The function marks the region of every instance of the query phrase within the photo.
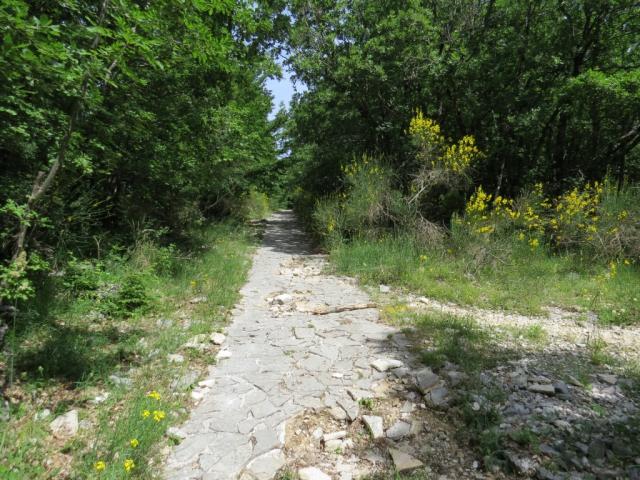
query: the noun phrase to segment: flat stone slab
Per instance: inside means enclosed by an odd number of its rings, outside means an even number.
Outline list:
[[[181,442],[172,448],[162,473],[165,479],[198,480],[271,480],[288,462],[283,448],[286,422],[303,411],[327,410],[336,420],[354,422],[361,416],[358,400],[372,397],[375,384],[391,372],[403,367],[403,362],[394,359],[399,347],[387,339],[398,330],[378,323],[377,309],[366,309],[337,313],[320,317],[301,305],[322,305],[327,308],[370,303],[369,297],[356,285],[322,273],[324,259],[313,255],[310,243],[291,212],[275,213],[267,223],[262,246],[257,249],[247,282],[241,290],[242,298],[233,310],[233,316],[224,334],[216,333],[194,337],[193,344],[213,349],[220,345],[215,364],[192,392],[199,402],[184,425],[179,427]],[[337,427],[335,432],[323,432],[317,443],[343,452],[354,443]],[[330,476],[321,470],[325,465],[310,465],[299,472],[301,480],[328,480]],[[374,428],[376,438],[384,437],[381,417]]]
[[[423,462],[408,454],[400,450],[391,448],[389,450],[396,472],[405,472],[410,471],[423,466]]]
[[[362,418],[370,433],[373,439],[383,438],[384,432],[383,421],[382,417],[376,416],[363,415]]]

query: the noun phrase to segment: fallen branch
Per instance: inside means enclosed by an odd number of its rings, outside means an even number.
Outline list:
[[[374,303],[364,303],[362,304],[356,304],[325,308],[312,310],[310,313],[317,315],[325,315],[333,313],[338,313],[348,311],[352,311],[356,310],[377,308],[379,306]]]

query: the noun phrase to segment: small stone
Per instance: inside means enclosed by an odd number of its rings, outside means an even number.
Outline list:
[[[207,344],[208,340],[207,336],[204,334],[199,334],[189,339],[183,346],[183,348],[187,348],[192,349],[199,351],[203,351],[208,348]]]
[[[257,457],[248,463],[245,469],[251,476],[254,480],[272,480],[278,471],[285,463],[285,457],[281,449],[274,449]]]
[[[199,296],[192,298],[190,301],[191,304],[196,304],[203,303],[207,301],[207,296]]]
[[[286,294],[281,294],[273,298],[272,303],[271,301],[272,304],[283,305],[293,302],[294,298],[292,295],[288,294],[284,293]]]
[[[35,420],[37,421],[42,420],[47,418],[51,415],[51,411],[50,410],[45,408],[41,411],[37,412],[34,417]]]
[[[438,407],[446,405],[448,401],[448,389],[443,386],[442,387],[438,387],[431,390],[425,395],[424,399],[427,404],[433,406]]]
[[[409,401],[405,401],[401,407],[400,410],[401,413],[412,413],[415,409],[415,405],[413,402]]]
[[[312,438],[318,442],[323,438],[323,432],[322,428],[318,427],[312,431]]]
[[[409,376],[410,371],[408,368],[404,367],[398,367],[400,368],[395,368],[391,371],[394,376],[398,378],[402,378],[407,376],[408,374]]]
[[[451,384],[452,386],[456,386],[458,385],[463,381],[468,378],[467,375],[461,372],[455,371],[447,371],[446,376],[448,380]]]
[[[387,358],[381,358],[371,362],[371,366],[377,370],[383,372],[392,369],[399,368],[404,366],[403,362],[395,359]]]
[[[337,400],[338,405],[343,409],[349,421],[354,421],[358,418],[359,414],[359,406],[356,402],[346,399]]]
[[[555,395],[555,390],[554,386],[550,384],[545,384],[536,383],[529,385],[528,390],[532,392],[551,396]]]
[[[382,285],[379,285],[379,289],[380,293],[389,293],[391,289],[390,288],[389,286],[380,284]]]
[[[169,354],[167,357],[168,361],[171,363],[177,363],[175,364],[183,363],[184,361],[184,356],[180,354]]]
[[[386,431],[386,437],[394,440],[398,440],[405,437],[409,435],[411,431],[411,424],[403,421],[398,421]]]
[[[339,449],[342,449],[343,444],[342,440],[338,439],[334,439],[332,440],[326,441],[324,444],[324,449],[327,451],[334,452]]]
[[[298,470],[298,475],[301,480],[331,480],[331,477],[322,471],[315,467],[307,467]]]
[[[324,442],[327,442],[333,440],[342,439],[346,437],[347,433],[346,431],[334,431],[336,432],[327,433],[322,436]]]
[[[569,375],[568,377],[567,375],[567,382],[571,385],[579,387],[583,387],[583,383],[581,382],[573,376]]]
[[[438,384],[440,380],[440,377],[434,373],[431,369],[427,367],[419,371],[416,375],[416,380],[418,389],[424,394],[425,394],[432,388]]]
[[[532,474],[536,471],[536,465],[535,461],[529,458],[525,457],[521,457],[517,455],[513,452],[507,452],[507,457],[509,461],[518,472],[524,475],[528,476]]]
[[[102,392],[94,397],[91,401],[91,403],[98,404],[104,403],[110,396],[110,392]]]
[[[166,435],[171,438],[178,440],[183,440],[187,438],[187,434],[183,431],[180,429],[176,427],[171,427],[166,431]]]
[[[215,384],[215,380],[214,378],[210,378],[210,379],[203,380],[198,382],[198,386],[204,388],[212,388]]]
[[[539,451],[544,454],[551,457],[556,457],[560,455],[558,451],[554,449],[550,446],[546,444],[543,443],[539,445]]]
[[[50,427],[54,436],[61,439],[73,437],[77,434],[79,428],[78,411],[74,409],[56,418],[50,423]]]
[[[114,384],[118,386],[127,387],[127,388],[132,386],[133,382],[130,378],[117,376],[118,375],[109,375],[109,380]]]
[[[196,371],[189,371],[179,377],[174,379],[170,384],[170,388],[173,390],[178,390],[183,391],[189,389],[197,380],[200,374]]]
[[[416,469],[423,466],[423,462],[408,454],[397,449],[391,448],[389,450],[396,472],[404,472]]]
[[[600,381],[610,385],[614,385],[618,382],[618,378],[616,375],[610,374],[597,374],[597,377]]]
[[[562,382],[563,381],[559,381],[553,384],[553,385],[556,392],[563,395],[569,395],[570,391],[566,383]]]
[[[363,415],[362,418],[369,430],[373,439],[383,438],[384,434],[383,421],[382,417],[377,416]]]
[[[216,355],[216,361],[218,361],[230,358],[232,357],[232,352],[228,350],[220,350]]]
[[[537,469],[536,475],[539,480],[561,480],[564,478],[563,477],[552,472],[543,467],[541,467]]]
[[[210,335],[210,340],[213,344],[217,345],[221,345],[225,342],[226,338],[225,334],[220,333],[216,332]]]
[[[339,421],[343,421],[347,419],[347,415],[346,411],[342,408],[338,407],[331,407],[329,410],[330,415],[336,420]],[[356,416],[357,418],[357,413]]]
[[[515,387],[522,388],[526,388],[528,380],[528,378],[524,370],[518,368],[517,370],[508,374],[509,382]]]

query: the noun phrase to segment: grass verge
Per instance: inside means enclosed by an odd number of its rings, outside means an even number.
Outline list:
[[[555,306],[570,310],[595,311],[603,324],[630,324],[640,320],[640,272],[635,265],[619,265],[612,277],[609,267],[583,259],[576,255],[560,254],[551,255],[541,248],[533,251],[526,245],[513,241],[461,250],[438,248],[430,249],[422,248],[408,236],[392,235],[376,239],[362,238],[336,243],[330,252],[332,262],[340,273],[356,276],[365,283],[372,284],[384,283],[403,287],[429,297],[459,304],[514,311],[526,314],[542,314],[545,307]]]
[[[167,428],[186,416],[190,389],[214,360],[214,351],[185,348],[184,344],[194,336],[219,330],[224,326],[250,265],[249,255],[254,241],[252,232],[235,223],[220,223],[199,232],[191,238],[189,248],[159,247],[152,242],[141,241],[131,253],[116,252],[101,261],[79,262],[51,281],[56,283],[19,317],[8,341],[9,348],[1,360],[2,367],[15,371],[13,383],[6,392],[9,403],[0,432],[0,478],[7,479],[98,478],[102,479],[151,478],[157,474],[163,447],[174,441],[166,435]],[[80,421],[77,435],[67,438],[52,437],[49,424],[56,416],[76,409]],[[181,354],[183,362],[168,361],[168,354]]]

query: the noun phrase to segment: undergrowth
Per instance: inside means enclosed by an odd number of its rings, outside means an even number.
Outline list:
[[[193,370],[201,372],[214,360],[212,351],[203,353],[181,347],[192,336],[221,329],[244,281],[249,267],[249,254],[253,241],[251,232],[244,226],[233,223],[221,223],[195,233],[182,248],[172,245],[162,247],[150,240],[141,241],[129,252],[115,250],[98,261],[71,261],[65,271],[48,278],[39,295],[19,315],[8,339],[8,347],[1,361],[2,368],[12,369],[12,385],[5,391],[9,404],[0,432],[0,478],[12,479],[97,478],[103,479],[150,478],[156,475],[161,446],[174,441],[165,436],[167,428],[182,418],[189,401],[188,389],[171,388],[172,381]],[[80,432],[71,439],[54,439],[48,425],[54,418],[73,409],[79,412]],[[184,363],[170,363],[166,355],[178,352],[184,356]]]

